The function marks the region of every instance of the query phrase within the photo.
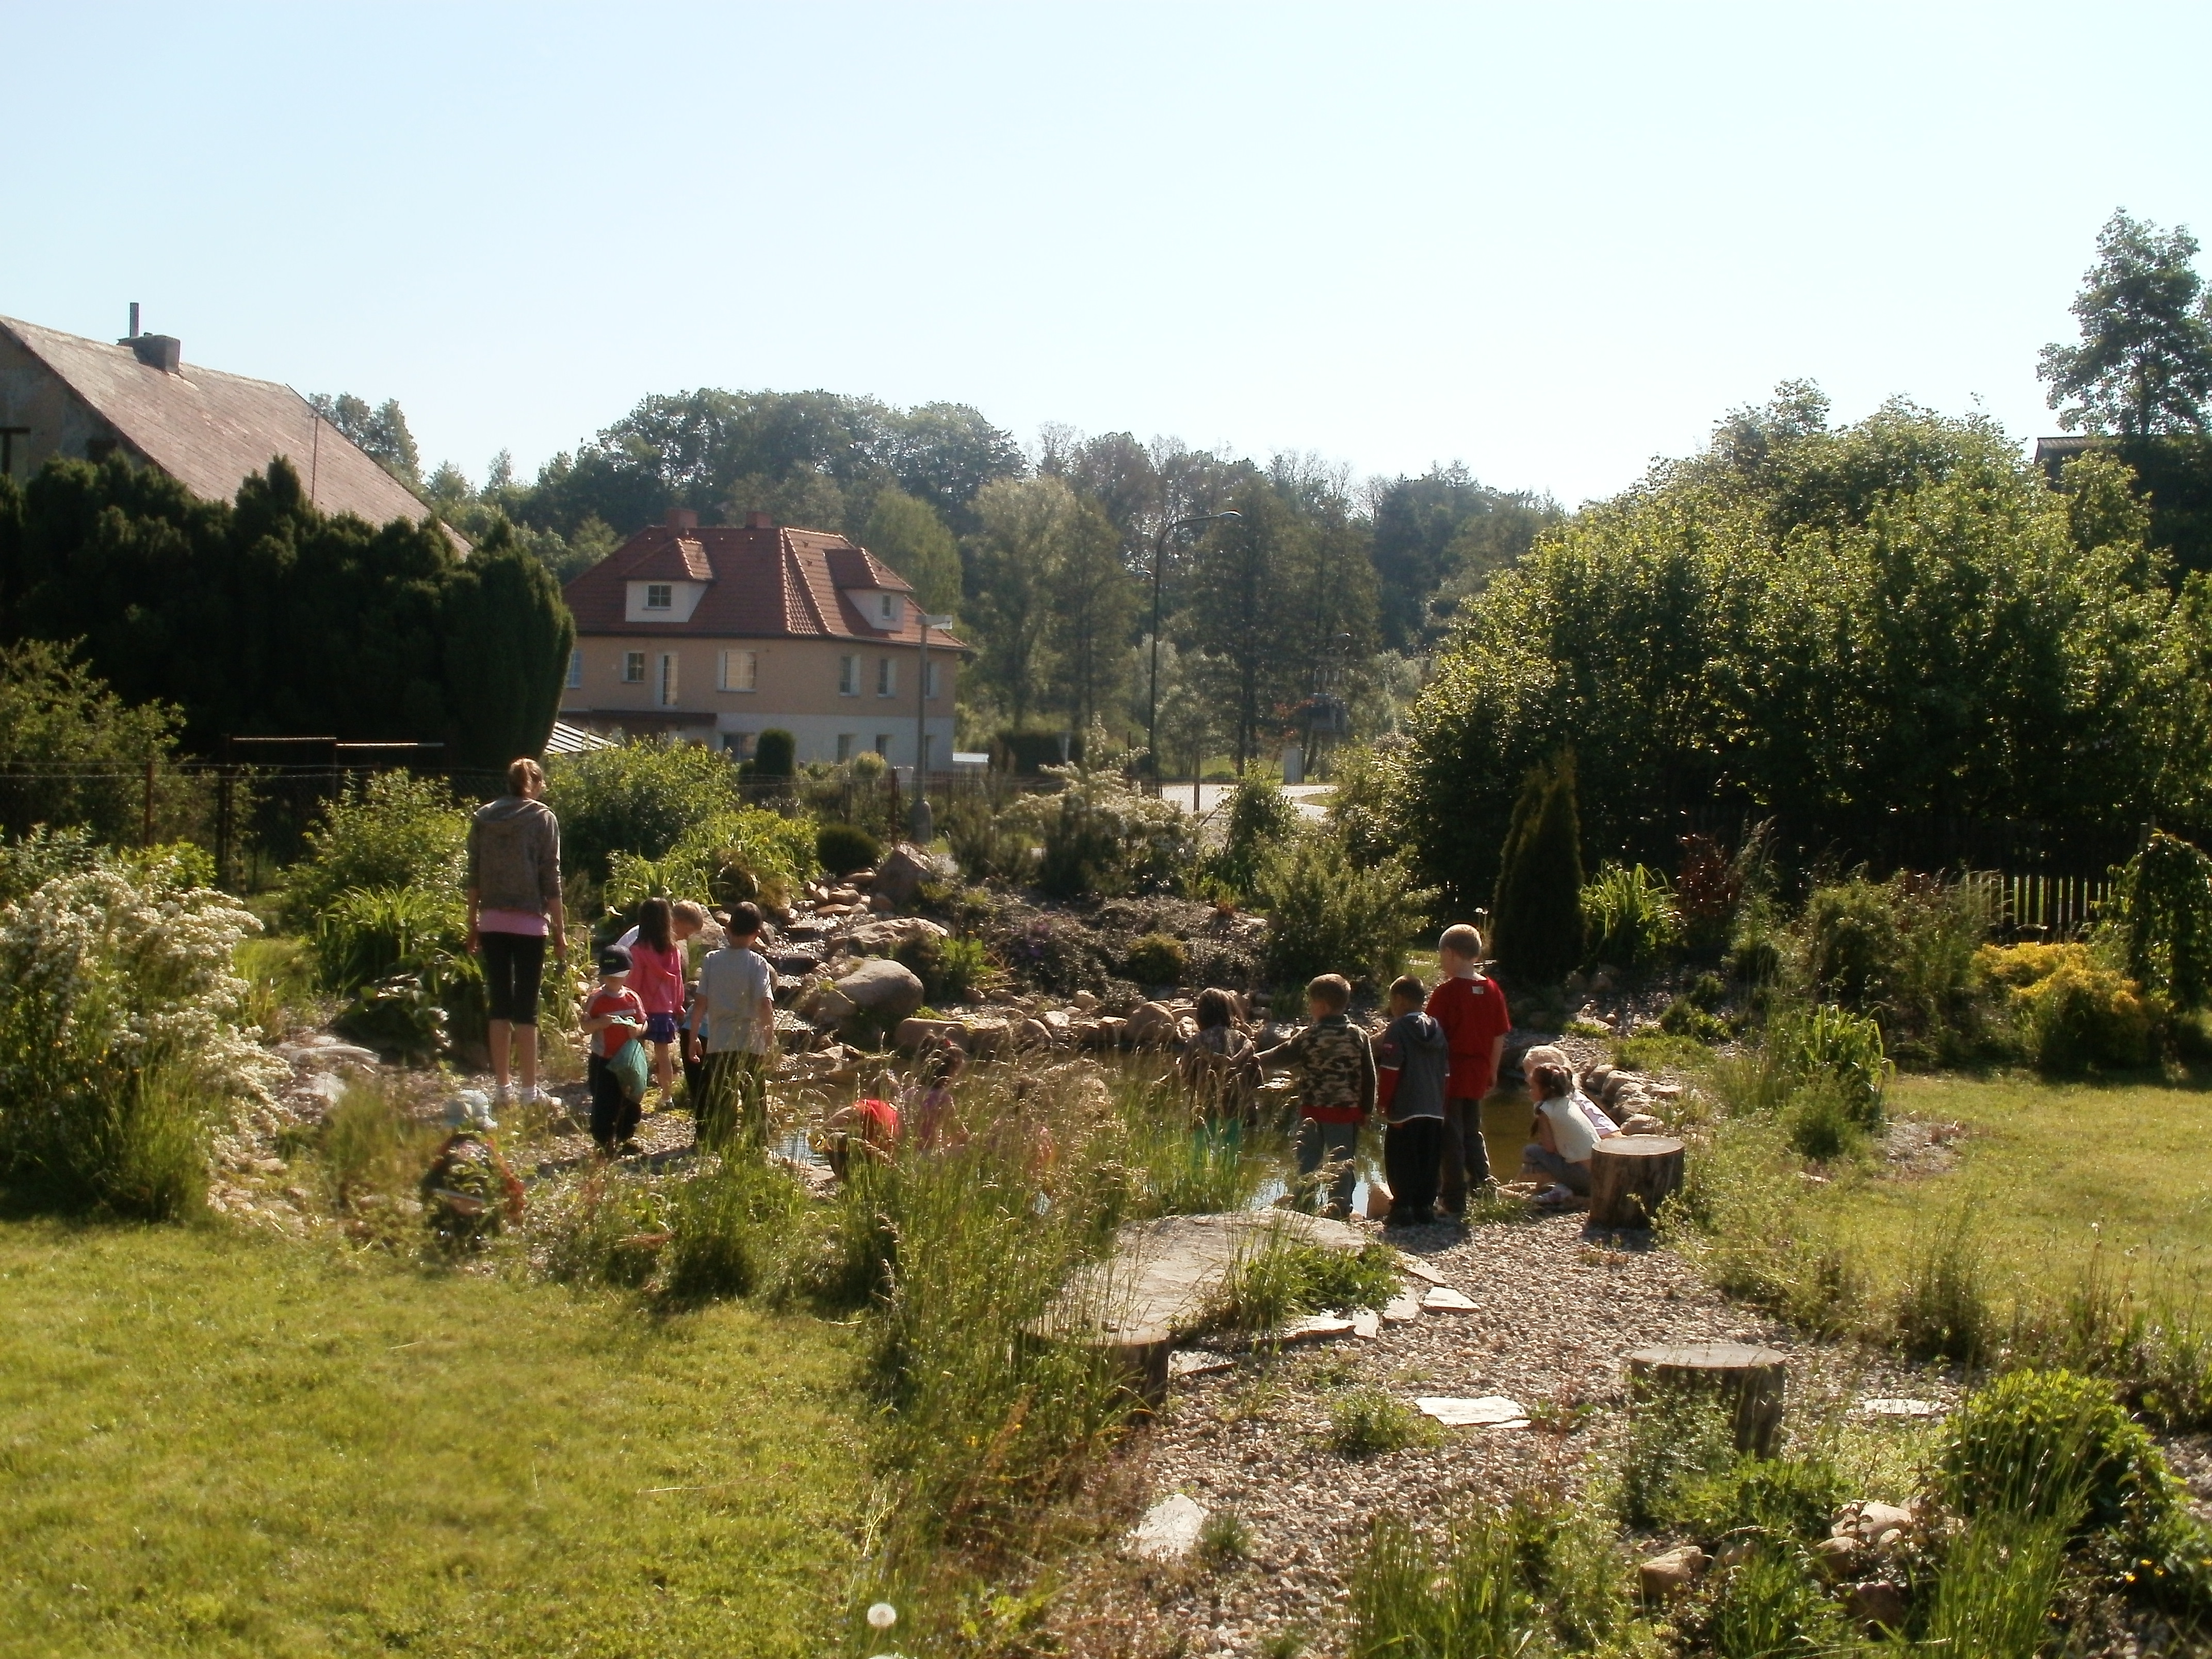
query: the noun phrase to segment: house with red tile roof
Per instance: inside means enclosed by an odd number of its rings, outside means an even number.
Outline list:
[[[835,533],[776,526],[766,514],[750,514],[742,526],[699,526],[695,512],[678,508],[567,584],[565,594],[578,629],[560,720],[588,729],[678,737],[750,757],[761,731],[781,728],[793,734],[799,760],[836,762],[872,750],[902,769],[915,764],[918,723],[926,772],[951,769],[956,679],[967,645],[941,628],[928,628],[911,585],[866,550]]]
[[[133,334],[112,344],[0,317],[0,471],[24,481],[53,456],[99,460],[112,453],[165,472],[205,500],[231,501],[244,479],[283,455],[295,468],[313,503],[327,514],[352,514],[373,524],[428,517],[428,508],[403,483],[335,428],[289,387],[185,362],[174,337],[137,333],[134,306]]]

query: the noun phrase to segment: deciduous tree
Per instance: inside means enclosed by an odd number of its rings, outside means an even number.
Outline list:
[[[2192,263],[2200,245],[2185,227],[2167,231],[2117,210],[2098,235],[2098,257],[2071,308],[2081,328],[2080,344],[2045,346],[2038,374],[2051,384],[2049,400],[2066,429],[2131,435],[2206,430],[2208,403],[2212,403],[2212,315],[2201,279]]]

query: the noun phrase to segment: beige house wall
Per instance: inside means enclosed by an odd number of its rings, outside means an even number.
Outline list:
[[[738,638],[666,635],[641,629],[635,633],[580,635],[580,682],[564,690],[561,718],[575,723],[638,731],[671,731],[694,740],[743,749],[749,736],[772,726],[793,732],[800,760],[833,761],[888,741],[887,756],[898,767],[913,764],[920,653],[913,645],[829,639]],[[951,768],[959,653],[933,647],[927,659],[936,673],[936,693],[925,709],[933,771]],[[757,653],[755,690],[722,690],[719,685],[720,654],[726,650]],[[841,692],[843,658],[857,658],[857,691]],[[662,658],[675,658],[675,696],[663,702]],[[890,696],[878,694],[880,661],[894,665],[894,690]],[[633,652],[644,655],[643,678],[624,680],[625,659]]]

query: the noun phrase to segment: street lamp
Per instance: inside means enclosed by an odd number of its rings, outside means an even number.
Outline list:
[[[914,799],[909,812],[908,833],[916,844],[925,848],[933,838],[933,819],[927,793],[927,737],[926,726],[928,681],[927,640],[930,629],[948,629],[955,622],[954,617],[933,615],[921,611],[917,605],[919,671],[916,677],[917,730]]]
[[[1147,735],[1149,761],[1156,785],[1161,775],[1157,736],[1158,661],[1162,612],[1164,545],[1170,536],[1182,529],[1217,521],[1242,520],[1239,513],[1231,510],[1182,518],[1163,525],[1156,536],[1152,568],[1152,596]]]

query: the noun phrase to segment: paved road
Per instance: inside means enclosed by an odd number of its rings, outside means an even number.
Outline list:
[[[1318,820],[1322,817],[1332,786],[1324,785],[1287,786],[1285,790],[1304,816]],[[1212,813],[1226,801],[1236,787],[1233,784],[1205,783],[1196,786],[1197,809],[1201,816]],[[1164,786],[1163,798],[1182,807],[1187,811],[1193,810],[1194,786],[1187,782]]]

